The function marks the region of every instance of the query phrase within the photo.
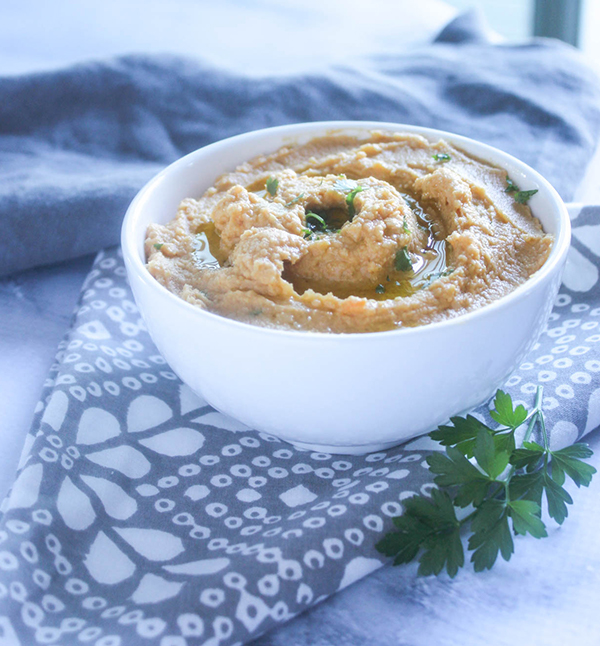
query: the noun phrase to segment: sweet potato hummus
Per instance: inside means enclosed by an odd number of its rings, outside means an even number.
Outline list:
[[[552,242],[526,204],[534,191],[515,185],[505,171],[474,158],[443,141],[432,144],[421,136],[373,132],[367,140],[335,135],[314,139],[303,145],[284,147],[269,155],[258,157],[222,176],[201,197],[185,199],[169,224],[149,226],[145,245],[148,271],[164,286],[190,303],[227,317],[266,327],[339,333],[370,332],[424,324],[455,317],[508,294],[540,268],[548,256]]]

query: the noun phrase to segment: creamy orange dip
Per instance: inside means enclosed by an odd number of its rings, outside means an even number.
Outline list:
[[[201,197],[185,199],[169,224],[149,226],[145,246],[148,270],[165,287],[192,304],[218,314],[259,326],[338,333],[369,332],[421,325],[461,315],[504,296],[526,281],[547,259],[553,240],[542,228],[525,203],[530,195],[513,184],[505,171],[473,157],[441,140],[433,144],[418,135],[373,132],[368,140],[335,135],[314,139],[303,145],[284,147],[269,155],[260,156],[221,176]]]

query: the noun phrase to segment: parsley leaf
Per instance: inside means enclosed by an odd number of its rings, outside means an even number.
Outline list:
[[[412,271],[412,262],[406,245],[396,251],[395,258],[394,266],[397,271]]]
[[[588,486],[596,469],[585,462],[593,453],[581,442],[556,451],[550,451],[541,405],[542,387],[536,393],[535,407],[529,415],[522,405],[515,407],[509,395],[502,391],[497,392],[490,415],[501,427],[493,429],[472,416],[453,417],[450,425],[441,426],[429,436],[446,447],[445,453],[433,452],[426,460],[438,489],[433,490],[431,496],[417,495],[404,501],[404,514],[394,519],[396,531],[385,535],[375,547],[383,553],[394,557],[394,564],[407,563],[418,557],[420,575],[437,574],[445,568],[451,577],[455,576],[465,560],[461,534],[468,532],[467,546],[475,572],[492,568],[499,555],[508,561],[515,549],[512,533],[542,539],[549,534],[541,517],[542,498],[546,499],[549,516],[561,525],[567,517],[572,498],[562,486],[567,476],[578,486]],[[542,443],[532,442],[530,438],[536,424],[541,429]],[[526,430],[520,445],[516,445],[516,431],[526,423]],[[473,508],[467,515],[458,519],[456,509]]]
[[[455,506],[465,507],[471,504],[477,505],[481,503],[487,494],[491,480],[471,463],[456,447],[449,447],[445,454],[435,453],[425,458],[433,474],[437,474],[433,481],[440,487],[458,487],[454,501]]]
[[[445,162],[450,161],[451,157],[449,154],[445,153],[437,153],[432,156],[435,161],[441,162]]]
[[[536,469],[539,465],[545,454],[544,448],[536,443],[531,443],[525,442],[522,448],[516,449],[513,451],[510,459],[511,464],[518,469],[522,469],[526,468],[530,472]]]
[[[535,538],[547,537],[547,532],[544,523],[540,520],[541,510],[540,505],[533,501],[527,500],[514,500],[509,503],[509,514],[513,522],[513,528],[516,533],[524,535],[528,533]]]
[[[527,417],[527,412],[524,407],[520,405],[513,409],[511,397],[502,390],[498,390],[494,400],[494,408],[489,415],[498,423],[507,427],[514,429],[522,425]]]
[[[592,466],[583,462],[582,459],[590,458],[593,454],[587,445],[581,443],[577,443],[559,450],[550,452],[552,457],[552,476],[556,481],[555,472],[559,470],[565,473],[573,480],[577,487],[589,485],[593,476],[597,470]]]
[[[543,481],[543,475],[542,471],[536,471],[531,473],[514,475],[508,484],[510,500],[523,499],[530,500],[537,503],[540,507],[544,490]]]
[[[475,444],[474,456],[481,469],[493,480],[499,476],[509,464],[510,454],[505,451],[498,451],[494,442],[493,434],[488,428],[483,428],[478,431]]]
[[[266,181],[266,189],[271,196],[275,196],[276,192],[277,193],[279,182],[277,178],[269,177]]]
[[[468,457],[472,457],[478,431],[486,426],[476,418],[471,415],[465,417],[452,417],[450,420],[453,426],[442,425],[436,430],[430,433],[430,437],[438,442],[443,446],[454,446]]]
[[[153,246],[155,249],[159,250],[163,247],[163,243],[154,243]]]
[[[516,447],[515,438],[514,432],[502,432],[498,431],[494,431],[494,435],[493,437],[495,446],[497,451],[507,451],[510,455],[514,451]]]
[[[506,175],[506,180],[507,186],[505,190],[506,193],[516,192],[520,190],[519,189],[518,186],[514,183],[508,175]]]
[[[527,204],[528,200],[539,191],[536,189],[521,191],[517,185],[512,181],[507,174],[506,179],[507,186],[505,190],[506,193],[514,193],[514,197],[515,201],[521,204]]]
[[[534,190],[519,191],[515,193],[514,198],[518,203],[523,204],[527,204],[528,200],[534,195],[538,192],[538,189],[532,189]]]
[[[354,199],[358,193],[364,190],[362,186],[358,186],[353,189],[346,195],[345,200],[348,207],[349,219],[352,220],[356,213],[356,211],[354,203]]]
[[[499,551],[504,559],[508,561],[514,551],[514,545],[508,522],[508,511],[505,504],[501,501],[492,499],[484,502],[478,508],[478,512],[473,518],[471,525],[473,533],[468,541],[468,548],[473,551],[471,558],[476,572],[491,568],[495,564]]]
[[[422,547],[423,551],[420,559],[419,574],[425,576],[432,574],[438,574],[445,568],[451,576],[455,576],[459,568],[464,565],[464,552],[459,532],[460,524],[456,516],[451,498],[447,493],[434,489],[430,498],[414,496],[403,501],[404,514],[394,519],[397,533],[385,536],[375,547],[386,555],[395,557],[394,565],[411,562]]]
[[[561,486],[545,471],[542,474],[542,482],[548,506],[548,513],[558,524],[562,524],[568,515],[567,504],[572,504],[573,501],[569,493]]]

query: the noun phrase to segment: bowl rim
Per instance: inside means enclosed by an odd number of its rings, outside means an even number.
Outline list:
[[[493,315],[497,311],[525,299],[561,265],[569,249],[571,233],[570,220],[566,206],[556,190],[541,174],[524,162],[500,149],[468,137],[447,131],[414,125],[390,122],[348,120],[350,121],[321,121],[296,123],[254,130],[222,139],[197,149],[174,161],[149,180],[138,192],[129,205],[124,217],[121,230],[121,247],[128,271],[134,271],[141,280],[152,289],[156,290],[178,307],[182,307],[195,315],[226,327],[259,335],[274,335],[296,339],[309,338],[317,342],[326,340],[347,343],[354,339],[383,339],[391,336],[402,335],[412,338],[417,335],[434,334],[439,330],[467,324],[471,321]],[[136,216],[151,195],[171,174],[218,149],[264,136],[281,134],[281,142],[271,150],[256,153],[254,157],[276,151],[280,147],[292,144],[304,135],[312,133],[314,137],[343,132],[347,130],[370,131],[381,130],[420,135],[431,141],[435,138],[446,140],[485,162],[499,166],[498,156],[508,165],[517,167],[531,180],[546,191],[558,208],[557,229],[549,256],[541,268],[510,293],[473,310],[448,319],[412,327],[402,327],[390,330],[370,332],[333,333],[259,326],[229,318],[200,308],[186,301],[167,289],[150,274],[136,249],[139,243],[137,239]]]

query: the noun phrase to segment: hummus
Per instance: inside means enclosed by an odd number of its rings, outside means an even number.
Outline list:
[[[172,221],[165,225],[152,224],[148,229],[145,246],[148,270],[165,287],[192,304],[218,314],[260,326],[337,333],[370,332],[417,326],[458,316],[507,295],[540,268],[548,256],[553,241],[525,204],[534,191],[519,190],[505,171],[473,157],[441,140],[433,144],[418,135],[373,132],[368,140],[335,135],[314,139],[306,144],[284,147],[269,155],[258,157],[221,176],[201,197],[184,199]]]

